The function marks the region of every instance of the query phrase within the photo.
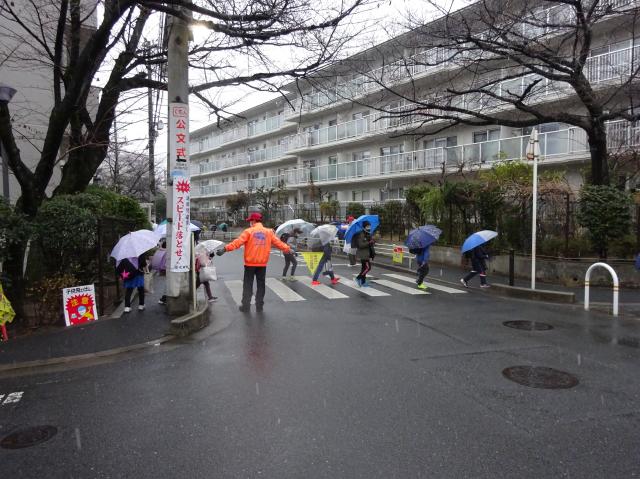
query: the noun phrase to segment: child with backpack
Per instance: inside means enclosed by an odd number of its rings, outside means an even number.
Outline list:
[[[285,264],[282,275],[282,281],[287,281],[287,272],[291,264],[291,269],[289,281],[296,281],[295,272],[297,265],[297,261],[296,257],[298,246],[297,237],[303,232],[299,229],[294,229],[291,234],[287,233],[283,233],[280,237],[280,240],[291,248],[291,253],[284,253]]]

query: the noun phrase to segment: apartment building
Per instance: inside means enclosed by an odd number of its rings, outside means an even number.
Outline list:
[[[27,28],[49,41],[49,49],[53,48],[60,6],[55,4],[43,4],[24,2],[16,2],[11,4],[25,27],[21,27],[8,13],[0,13],[0,83],[16,89],[16,93],[10,103],[14,135],[24,163],[33,171],[37,165],[49,124],[49,116],[54,106],[53,79],[53,70],[50,59],[42,54],[41,45],[23,30]],[[0,172],[3,177],[0,181],[0,198],[5,198],[14,204],[20,195],[19,184],[5,162],[0,158]],[[80,34],[81,41],[97,28],[97,0],[84,0],[80,3],[82,23]],[[65,163],[64,152],[66,148],[63,144],[59,156],[60,160],[57,164],[46,192],[50,194],[61,179],[61,170]],[[93,87],[89,97],[90,112],[97,108],[99,89]]]
[[[416,113],[416,106],[401,96],[434,95],[434,86],[449,84],[454,75],[457,82],[465,82],[468,75],[456,61],[437,61],[448,56],[441,48],[412,47],[411,31],[321,72],[316,80],[302,85],[303,95],[297,95],[299,85],[291,85],[289,103],[279,98],[240,113],[244,119],[221,129],[213,125],[192,132],[192,205],[197,213],[224,211],[226,199],[239,191],[250,192],[262,187],[279,189],[291,205],[318,201],[317,195],[344,203],[401,200],[407,188],[416,183],[462,172],[469,175],[500,161],[524,158],[531,128],[513,128],[496,125],[478,127],[459,125],[444,129],[447,120],[430,120],[431,131],[443,130],[428,136],[418,130],[422,120]],[[635,78],[636,64],[640,58],[640,39],[634,38],[632,29],[622,28],[613,15],[611,21],[600,24],[585,69],[585,75],[594,89],[607,89]],[[583,181],[583,171],[589,164],[589,147],[585,131],[577,127],[555,122],[539,124],[542,169],[562,166],[570,183],[577,189]],[[528,75],[497,82],[493,87],[498,91],[523,92],[534,79],[540,80],[536,86],[536,100],[548,108],[570,111],[574,108],[573,92],[557,82]],[[607,124],[609,148],[616,149],[640,146],[640,130],[635,122],[612,121]],[[519,115],[515,109],[495,102],[487,96],[459,95],[451,100],[466,107],[498,111],[506,117]],[[567,18],[567,6],[559,4],[551,8],[542,6],[534,13],[550,19]],[[623,10],[636,8],[636,2],[631,0],[608,0]],[[393,85],[395,92],[407,92],[402,95],[390,94],[381,85]],[[552,44],[554,32],[552,27],[542,28]],[[620,102],[634,102],[625,96]]]

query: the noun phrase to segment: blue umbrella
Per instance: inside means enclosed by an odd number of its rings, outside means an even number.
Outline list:
[[[462,253],[469,251],[480,245],[484,244],[494,238],[497,237],[498,233],[494,231],[488,230],[484,230],[474,233],[467,238],[463,244],[461,249]]]
[[[417,249],[426,248],[437,241],[442,232],[440,229],[433,225],[425,225],[410,231],[405,241],[405,244],[408,249]]]
[[[363,230],[363,222],[368,221],[371,226],[371,234],[373,234],[376,229],[379,225],[379,215],[362,215],[352,222],[349,227],[345,233],[344,238],[345,242],[351,244],[352,239],[355,235]]]

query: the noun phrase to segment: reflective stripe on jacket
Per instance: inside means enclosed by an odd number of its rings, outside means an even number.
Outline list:
[[[244,262],[245,266],[250,266],[263,267],[267,265],[272,245],[286,253],[290,252],[290,247],[277,238],[272,229],[266,228],[260,223],[255,223],[253,227],[248,228],[243,231],[238,238],[225,246],[225,251],[232,251],[239,248],[244,245]]]

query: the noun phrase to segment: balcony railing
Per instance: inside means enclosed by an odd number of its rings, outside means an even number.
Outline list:
[[[204,186],[194,190],[194,197],[229,195],[237,193],[239,191],[244,191],[255,190],[262,187],[267,188],[277,188],[281,185],[286,184],[286,175],[277,175],[279,176],[274,176],[251,179],[245,179],[233,182],[228,182]]]
[[[364,179],[383,179],[389,175],[424,173],[439,171],[443,168],[452,168],[480,166],[498,161],[525,159],[529,136],[525,135],[456,146],[434,148],[368,158],[334,164],[288,170],[281,175],[205,186],[194,192],[194,197],[233,194],[240,190],[256,189],[260,187],[275,188],[282,184],[292,187],[300,187],[306,185],[311,181],[315,183],[325,183]],[[585,131],[576,127],[565,129],[543,133],[539,135],[541,157],[548,159],[566,156],[585,155],[590,152]],[[640,146],[640,122],[632,123],[623,120],[607,123],[608,145],[611,150]]]
[[[282,144],[241,154],[234,155],[230,157],[220,158],[213,161],[199,164],[199,166],[195,165],[192,171],[192,175],[201,175],[236,167],[253,164],[276,159],[283,156],[289,149],[289,142]]]
[[[248,138],[279,129],[284,123],[285,114],[274,116],[261,121],[245,123],[232,129],[228,129],[219,134],[205,137],[191,143],[191,153],[193,154],[202,152],[236,141]],[[285,111],[288,115],[292,109],[288,106]]]

